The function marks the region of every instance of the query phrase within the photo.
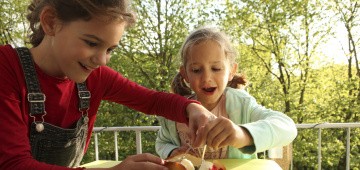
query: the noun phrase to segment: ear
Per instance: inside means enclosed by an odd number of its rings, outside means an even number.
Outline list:
[[[232,68],[230,69],[230,73],[228,81],[231,81],[236,73],[237,73],[238,69],[238,65],[239,64],[236,63],[232,64]]]
[[[58,18],[57,20],[55,9],[49,6],[45,6],[42,11],[40,15],[40,23],[43,30],[46,36],[47,35],[51,36],[55,35],[56,29],[57,28]]]
[[[183,78],[184,78],[187,83],[189,83],[188,77],[186,73],[186,70],[184,66],[181,66],[180,69],[180,73]]]

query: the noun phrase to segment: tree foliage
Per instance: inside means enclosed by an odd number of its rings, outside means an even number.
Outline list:
[[[2,16],[0,19],[0,44],[12,44],[20,46],[23,45],[26,40],[27,27],[28,25],[25,20],[25,14],[27,1],[16,0],[13,0],[9,1],[0,1],[0,12]]]
[[[349,79],[343,75],[353,75],[357,73],[357,69],[352,69],[349,62],[348,69],[341,65],[326,64],[320,60],[322,58],[319,47],[333,36],[333,26],[339,13],[333,10],[331,3],[337,3],[332,1],[318,1],[314,0],[294,1],[286,1],[245,0],[241,1],[227,1],[226,19],[221,22],[229,32],[241,38],[237,40],[241,52],[240,64],[247,72],[253,82],[251,92],[259,102],[270,108],[279,108],[294,119],[296,123],[346,122],[358,122],[359,106],[359,101],[355,99],[359,91],[358,78]],[[323,159],[322,168],[327,169],[337,168],[345,169],[345,143],[346,131],[330,131],[322,132],[323,144]],[[316,157],[317,153],[316,134],[308,131],[300,131],[299,135],[294,142],[294,169],[317,168]],[[359,18],[359,14],[355,14],[357,1],[352,2],[348,1],[347,5],[352,4],[352,7],[344,8],[340,7],[336,9],[351,9],[344,13],[348,14],[347,18]],[[354,55],[358,46],[348,43],[352,50],[347,53]],[[358,154],[353,154],[352,162],[357,168],[356,159]],[[337,150],[335,154],[327,151],[334,147],[343,149]],[[253,71],[254,65],[262,65],[261,72],[258,68]],[[356,145],[358,141],[356,136],[352,145]],[[359,65],[358,61],[351,64]],[[354,22],[346,25],[356,25]],[[229,27],[235,24],[239,27]],[[357,57],[351,56],[353,60]],[[349,22],[349,19],[342,19]]]

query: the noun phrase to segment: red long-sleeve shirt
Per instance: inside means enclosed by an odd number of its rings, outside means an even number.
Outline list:
[[[32,158],[29,137],[29,127],[33,119],[29,117],[29,104],[26,97],[27,93],[26,85],[23,72],[16,51],[9,45],[4,46],[0,46],[0,139],[0,170],[15,169],[44,169],[61,170],[69,168],[46,164]],[[156,114],[174,120],[181,122],[187,122],[185,114],[186,107],[191,101],[179,96],[147,89],[125,78],[117,72],[108,67],[104,66],[93,71],[87,79],[87,85],[88,89],[91,93],[91,97],[89,113],[89,126],[86,144],[86,149],[89,143],[97,111],[101,100],[107,100],[119,103],[139,111],[149,114]],[[69,79],[61,79],[47,75],[36,65],[35,65],[42,92],[46,95],[45,108],[48,114],[44,117],[44,121],[63,128],[68,128],[76,122],[80,118],[81,114],[78,110],[78,96],[75,82]]]

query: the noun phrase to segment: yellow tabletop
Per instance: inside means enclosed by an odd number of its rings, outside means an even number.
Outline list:
[[[261,159],[220,159],[219,161],[225,166],[227,170],[248,170],[246,169],[253,170],[281,170],[281,167],[275,162],[271,160]],[[109,168],[114,166],[121,162],[119,161],[98,160],[98,161],[91,162],[83,165],[80,167],[93,168]]]

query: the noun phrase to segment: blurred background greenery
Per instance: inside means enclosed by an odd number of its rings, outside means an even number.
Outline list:
[[[278,0],[228,0],[224,1],[212,0],[133,0],[133,6],[138,16],[138,23],[126,32],[111,60],[110,66],[132,80],[144,86],[161,91],[168,91],[172,78],[177,71],[179,64],[178,53],[184,39],[189,32],[200,26],[207,25],[216,26],[231,36],[233,42],[239,53],[237,60],[239,64],[239,70],[245,74],[251,83],[247,90],[263,105],[274,110],[279,110],[292,117],[297,124],[330,122],[334,123],[349,122],[359,122],[360,106],[360,71],[359,64],[360,20],[359,11],[360,5],[358,0],[292,0],[288,1]],[[17,47],[27,45],[28,24],[25,19],[27,1],[17,0],[0,0],[0,44],[12,44]],[[155,117],[145,115],[117,104],[104,101],[101,105],[95,125],[100,127],[121,126],[139,126],[158,125]],[[324,129],[322,135],[322,169],[345,169],[345,148],[346,134],[345,130]],[[317,131],[312,129],[299,130],[299,135],[293,143],[293,157],[294,169],[317,169]],[[129,155],[136,153],[135,134],[130,132],[121,132],[118,139],[120,160]],[[100,159],[115,159],[113,140],[113,133],[100,133],[99,140],[100,148]],[[360,164],[358,128],[351,131],[351,169],[359,169]],[[154,143],[156,136],[156,132],[146,132],[142,134],[143,146],[143,152],[149,152],[155,154]],[[83,159],[83,163],[95,160],[93,139],[87,153]]]

